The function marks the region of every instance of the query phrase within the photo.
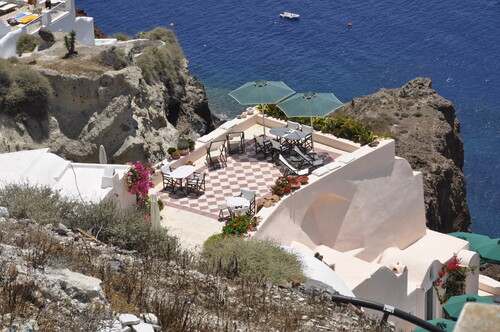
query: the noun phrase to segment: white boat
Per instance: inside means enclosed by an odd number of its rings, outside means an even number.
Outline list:
[[[294,19],[298,19],[300,16],[301,15],[289,12],[282,12],[281,14],[280,12],[280,17],[285,18]]]

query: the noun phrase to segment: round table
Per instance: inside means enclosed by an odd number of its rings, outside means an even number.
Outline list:
[[[183,179],[187,177],[192,174],[196,170],[195,166],[189,165],[184,165],[177,168],[170,173],[171,177],[177,179]]]
[[[195,166],[189,165],[184,165],[177,168],[170,173],[171,177],[176,180],[176,183],[174,183],[173,188],[173,192],[176,193],[177,191],[175,188],[175,184],[178,183],[179,187],[179,189],[182,189],[183,185],[182,184],[183,180],[192,174],[193,174],[196,169]],[[183,191],[187,194],[187,189]]]
[[[233,207],[248,206],[250,202],[247,199],[243,197],[238,196],[236,197],[232,197],[228,199],[226,203],[229,207]]]

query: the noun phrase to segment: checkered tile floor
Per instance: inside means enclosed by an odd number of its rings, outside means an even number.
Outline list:
[[[270,188],[281,174],[279,171],[272,163],[265,160],[261,154],[256,156],[253,141],[250,141],[245,144],[245,154],[233,154],[228,156],[227,166],[219,169],[209,169],[205,179],[206,185],[206,190],[198,196],[193,192],[190,192],[188,196],[180,190],[174,193],[171,192],[171,188],[164,189],[158,192],[158,195],[166,205],[190,212],[217,219],[219,214],[218,205],[226,203],[227,199],[239,195],[241,188],[257,191],[257,199],[264,196],[270,192]],[[336,158],[340,154],[330,153],[317,149],[315,150],[321,158],[325,158],[325,164]],[[196,170],[200,172],[207,169],[206,165]]]

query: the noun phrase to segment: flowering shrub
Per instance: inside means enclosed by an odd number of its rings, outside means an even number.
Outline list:
[[[222,233],[228,235],[233,235],[244,236],[252,227],[252,222],[251,217],[244,215],[238,215],[233,218],[228,218],[225,225],[222,229]]]
[[[290,176],[285,176],[287,177],[278,177],[278,178],[275,182],[276,185],[279,186],[285,186],[291,183],[291,182],[295,182],[298,180],[294,177]]]
[[[453,296],[465,294],[465,283],[468,273],[474,273],[477,266],[469,268],[465,266],[460,266],[460,260],[455,254],[448,263],[443,265],[438,274],[439,278],[435,281],[434,280],[433,286],[436,291],[439,300],[441,304],[444,304],[449,298]],[[438,287],[444,289],[444,294],[440,294]]]
[[[149,198],[148,192],[150,188],[155,187],[150,177],[154,174],[154,170],[149,162],[144,163],[140,161],[136,161],[135,163],[132,162],[126,163],[131,166],[126,174],[126,181],[128,192],[135,195],[138,203],[142,203],[146,202]]]

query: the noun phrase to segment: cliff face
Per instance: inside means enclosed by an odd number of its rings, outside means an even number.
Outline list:
[[[54,92],[49,100],[48,115],[43,120],[26,117],[10,117],[1,113],[0,118],[1,135],[0,148],[2,152],[46,147],[50,147],[53,152],[68,159],[80,162],[98,162],[99,144],[104,146],[108,156],[108,162],[121,163],[139,159],[153,161],[163,158],[169,146],[175,146],[179,137],[194,138],[213,130],[214,124],[203,85],[189,74],[187,62],[183,57],[173,73],[175,80],[144,79],[142,71],[135,61],[146,47],[162,46],[162,41],[131,41],[116,47],[132,60],[129,65],[119,71],[100,63],[100,52],[111,47],[93,47],[77,46],[78,56],[68,59],[62,59],[66,49],[58,43],[48,49],[35,53],[20,61],[35,63],[32,67],[48,78]]]
[[[463,143],[460,137],[460,124],[455,115],[455,109],[451,102],[438,95],[432,88],[432,80],[425,78],[417,78],[405,84],[402,88],[392,89],[383,89],[371,95],[353,99],[351,103],[344,106],[339,112],[370,123],[377,134],[395,137],[397,155],[408,160],[414,169],[423,173],[427,223],[429,228],[443,232],[466,231],[471,223],[470,214],[466,201],[466,193],[465,178],[462,171],[464,160],[464,154]]]

